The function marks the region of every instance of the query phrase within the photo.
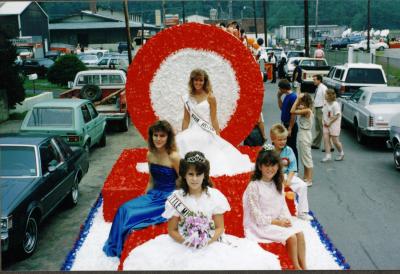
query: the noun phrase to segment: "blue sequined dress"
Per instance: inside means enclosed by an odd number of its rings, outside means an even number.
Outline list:
[[[124,241],[131,231],[141,229],[156,224],[162,223],[168,221],[160,215],[165,211],[165,203],[167,198],[175,189],[177,176],[176,172],[173,168],[151,163],[150,166],[150,172],[153,179],[154,187],[150,190],[146,194],[133,199],[123,204],[118,210],[114,218],[109,236],[103,248],[103,250],[107,256],[120,256],[123,249]]]

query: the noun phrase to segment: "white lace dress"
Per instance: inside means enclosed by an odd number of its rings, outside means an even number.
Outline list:
[[[210,176],[230,175],[234,175],[254,170],[254,165],[250,160],[248,156],[240,153],[234,146],[222,138],[203,129],[191,118],[189,128],[176,135],[176,142],[182,159],[187,152],[196,150],[204,153],[206,157],[210,162]],[[195,112],[200,116],[200,117],[211,125],[210,105],[207,100],[198,103],[187,95],[184,100],[190,99]]]
[[[277,270],[281,269],[277,256],[262,249],[256,242],[230,235],[223,235],[223,242],[215,242],[201,249],[189,248],[176,242],[169,235],[165,234],[157,237],[132,250],[124,263],[124,270],[254,270],[258,269],[267,270]],[[177,190],[173,193],[193,212],[201,212],[211,220],[213,214],[222,214],[230,209],[229,203],[223,194],[219,190],[209,187],[207,193],[205,192],[198,198],[188,195],[183,195],[183,190]],[[162,216],[168,219],[174,216],[179,216],[178,212],[167,202],[165,211]]]

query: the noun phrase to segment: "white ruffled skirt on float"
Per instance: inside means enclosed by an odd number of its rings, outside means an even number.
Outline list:
[[[163,234],[147,242],[131,251],[124,263],[123,270],[280,270],[281,266],[277,256],[264,250],[255,242],[230,235],[224,235],[225,239],[228,243],[215,242],[204,248],[200,249],[189,248],[176,242],[168,234]]]
[[[189,128],[177,134],[176,141],[182,159],[186,153],[192,151],[199,151],[203,152],[210,163],[210,176],[235,175],[242,173],[249,172],[254,169],[254,165],[250,160],[249,155],[242,154],[231,144],[219,136],[208,132],[202,129],[195,124]]]

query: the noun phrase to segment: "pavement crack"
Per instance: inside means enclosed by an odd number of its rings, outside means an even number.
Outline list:
[[[379,270],[379,268],[372,258],[372,257],[360,241],[359,242],[359,243],[362,249],[373,265],[374,265],[375,269]]]
[[[342,204],[343,201],[340,195],[337,191],[333,186],[329,185],[329,189],[335,194],[336,194],[336,197],[338,201],[338,204]]]
[[[362,194],[371,201],[379,205],[381,205],[383,204],[379,202],[368,195],[366,191],[363,187],[360,187],[362,191]]]
[[[355,220],[356,218],[356,216],[352,210],[351,210],[349,205],[346,205],[346,210]]]

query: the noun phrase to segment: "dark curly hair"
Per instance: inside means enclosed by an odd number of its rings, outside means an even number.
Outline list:
[[[148,147],[150,151],[154,152],[156,149],[153,139],[153,134],[157,132],[163,132],[167,134],[167,141],[165,147],[168,154],[169,154],[174,151],[177,151],[177,149],[175,141],[175,134],[171,125],[165,120],[159,120],[149,127],[148,132]]]
[[[190,167],[194,167],[198,174],[204,174],[204,178],[201,186],[203,191],[208,189],[206,187],[213,187],[212,183],[209,176],[210,170],[210,163],[205,157],[203,153],[198,151],[193,151],[186,153],[184,159],[180,159],[179,172],[180,177],[178,181],[178,186],[183,189],[185,195],[189,194],[189,187],[185,177]],[[197,160],[193,162],[192,161],[188,162],[188,159],[197,155],[201,158],[205,160],[203,161]]]
[[[280,195],[282,193],[283,185],[283,176],[282,172],[281,161],[279,153],[274,150],[261,150],[258,154],[256,161],[254,173],[252,174],[251,181],[260,180],[261,180],[262,176],[262,173],[260,167],[262,165],[273,166],[277,164],[278,164],[278,169],[276,173],[273,177],[273,180],[275,184],[277,190]]]

